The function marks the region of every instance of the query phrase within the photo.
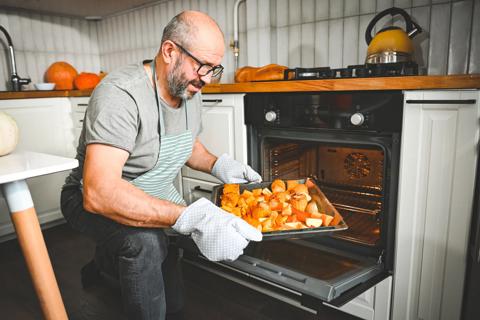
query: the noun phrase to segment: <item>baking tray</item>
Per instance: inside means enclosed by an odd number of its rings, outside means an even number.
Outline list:
[[[343,218],[340,214],[330,202],[320,189],[317,184],[313,179],[308,178],[306,179],[298,179],[298,183],[305,183],[307,186],[312,200],[316,202],[318,207],[323,209],[323,213],[334,217],[329,226],[323,226],[315,228],[310,228],[302,229],[262,232],[263,236],[263,240],[277,240],[286,239],[305,238],[315,236],[321,236],[328,235],[332,233],[348,229],[348,227]],[[245,190],[250,190],[261,188],[270,188],[272,182],[264,182],[260,183],[239,184],[241,193]],[[223,193],[223,189],[224,185],[218,185],[213,187],[212,194],[212,202],[221,207],[221,197]]]

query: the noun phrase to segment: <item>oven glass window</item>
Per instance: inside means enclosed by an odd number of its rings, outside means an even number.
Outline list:
[[[301,179],[312,175],[316,177],[321,189],[344,218],[350,229],[335,233],[334,237],[373,247],[377,245],[380,240],[380,223],[384,193],[384,167],[385,157],[383,149],[377,146],[354,146],[330,144],[322,142],[311,141],[288,140],[276,138],[264,138],[262,148],[262,175],[267,182],[276,179]]]

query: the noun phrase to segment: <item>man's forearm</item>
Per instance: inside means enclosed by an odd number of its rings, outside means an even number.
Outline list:
[[[122,179],[116,179],[108,181],[94,181],[84,184],[84,205],[85,209],[91,212],[100,214],[106,217],[126,225],[141,227],[167,227],[173,225],[185,207],[177,205],[173,203],[153,197],[147,194],[127,181]]]
[[[201,171],[207,173],[211,173],[213,167],[217,159],[217,157],[210,153],[197,139],[194,144],[191,157],[189,159],[186,164],[192,169]]]

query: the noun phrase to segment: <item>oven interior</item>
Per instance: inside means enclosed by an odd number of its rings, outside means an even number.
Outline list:
[[[276,179],[295,179],[302,177],[314,176],[323,192],[341,214],[350,228],[334,235],[336,237],[368,246],[376,246],[380,240],[380,222],[383,201],[384,163],[385,152],[379,146],[358,146],[354,147],[307,141],[296,141],[272,138],[266,138],[262,146],[263,156],[262,175],[267,182]]]

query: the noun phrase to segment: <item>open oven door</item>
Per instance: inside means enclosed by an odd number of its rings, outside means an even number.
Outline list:
[[[191,239],[180,237],[176,239],[180,246],[184,248],[184,261],[239,283],[283,300],[287,299],[292,300],[306,307],[317,311],[325,303],[336,307],[340,307],[391,275],[381,260],[328,246],[321,243],[321,239],[266,241],[259,243],[251,243],[246,249],[244,254],[234,261],[211,262],[202,256]]]

